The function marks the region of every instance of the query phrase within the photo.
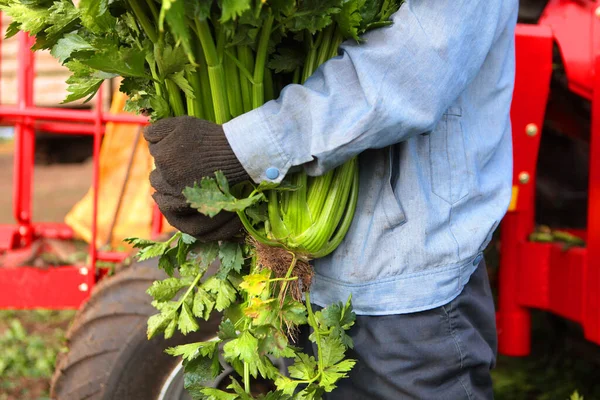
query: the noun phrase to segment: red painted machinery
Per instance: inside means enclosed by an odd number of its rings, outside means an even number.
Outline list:
[[[499,284],[499,307],[497,316],[501,353],[514,356],[528,354],[530,346],[530,308],[546,310],[578,323],[582,326],[588,340],[600,344],[600,0],[540,0],[538,15],[522,18],[529,21],[517,25],[517,74],[512,111],[514,146],[514,178],[513,197],[509,211],[501,227],[501,254]],[[34,239],[42,237],[69,238],[74,234],[64,224],[39,224],[31,219],[31,195],[35,129],[64,133],[86,133],[94,136],[94,163],[93,184],[97,194],[98,180],[98,155],[104,124],[109,121],[139,124],[146,123],[144,118],[104,114],[99,101],[97,108],[91,111],[39,108],[33,106],[33,70],[34,56],[29,52],[30,40],[24,35],[20,35],[18,106],[0,106],[0,123],[15,125],[16,145],[14,163],[14,225],[0,226],[0,251],[9,251],[28,246]],[[573,232],[586,240],[587,246],[565,250],[559,244],[531,242],[527,239],[535,227],[536,170],[543,126],[549,114],[571,134],[590,142],[589,185],[587,227]],[[90,265],[84,268],[68,266],[40,269],[31,267],[0,268],[0,308],[77,308],[89,295],[91,290],[102,275],[95,267],[97,260],[119,261],[125,254],[100,252],[92,243],[90,247]],[[551,79],[557,63],[563,64],[567,89],[588,105],[592,125],[580,124],[569,112],[552,102]],[[160,219],[157,214],[154,232],[160,232]],[[97,196],[94,203],[94,215],[97,211]]]
[[[0,121],[1,125],[14,124],[15,130],[13,205],[14,225],[0,225],[0,252],[15,250],[29,246],[37,239],[46,238],[69,239],[73,237],[73,230],[64,223],[37,223],[32,220],[32,195],[35,137],[35,130],[65,134],[93,134],[93,169],[92,182],[94,191],[92,227],[92,238],[89,253],[90,264],[85,267],[65,266],[42,269],[34,267],[0,267],[0,308],[23,308],[76,309],[88,298],[94,285],[104,273],[96,268],[96,261],[118,262],[126,258],[127,254],[115,252],[101,252],[96,247],[98,196],[100,146],[105,124],[111,122],[145,124],[148,119],[141,117],[103,113],[101,101],[96,102],[95,110],[81,110],[35,107],[33,101],[35,56],[29,49],[34,41],[23,33],[19,33],[18,70],[18,104],[14,106],[0,105]],[[162,219],[156,210],[152,230],[154,234],[160,232]],[[101,88],[99,94],[102,99]]]
[[[513,196],[510,209],[501,226],[499,282],[499,307],[497,316],[499,337],[499,350],[502,354],[517,356],[528,354],[530,349],[530,322],[529,307],[546,310],[580,324],[588,340],[600,345],[600,51],[600,1],[551,0],[545,4],[540,16],[531,24],[519,24],[516,32],[517,48],[516,52],[517,72],[512,111],[514,153]],[[566,249],[561,244],[533,242],[528,240],[535,227],[536,210],[535,205],[537,166],[543,123],[551,118],[567,134],[589,142],[589,186],[587,198],[587,227],[572,232],[586,241],[588,246]],[[555,101],[551,89],[551,77],[562,64],[564,68],[565,85],[570,92],[578,96],[588,110],[591,124],[583,124],[566,108]]]

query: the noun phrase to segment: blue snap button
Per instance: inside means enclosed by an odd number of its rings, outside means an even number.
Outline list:
[[[473,264],[475,266],[479,265],[479,264],[482,260],[484,255],[480,254],[474,259]]]
[[[267,178],[272,180],[276,179],[279,175],[279,171],[278,169],[274,167],[271,167],[266,170],[266,176]]]

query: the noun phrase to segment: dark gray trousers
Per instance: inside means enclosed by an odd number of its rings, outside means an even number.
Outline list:
[[[340,382],[338,388],[325,396],[326,400],[396,400],[407,399],[432,400],[493,399],[490,370],[495,363],[497,343],[494,306],[485,265],[483,261],[473,274],[461,294],[455,299],[446,305],[430,310],[408,314],[384,316],[358,316],[355,324],[349,333],[354,342],[354,348],[347,353],[348,357],[359,360],[349,376]]]

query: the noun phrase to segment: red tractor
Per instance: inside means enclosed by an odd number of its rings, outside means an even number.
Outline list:
[[[600,0],[522,0],[516,33],[517,53],[517,72],[512,111],[514,154],[513,198],[508,212],[501,226],[498,313],[499,352],[517,357],[530,352],[530,309],[542,309],[579,324],[590,343],[600,343]],[[162,273],[152,264],[135,265],[105,280],[105,270],[96,266],[98,261],[122,261],[128,254],[100,251],[96,245],[96,234],[99,152],[104,126],[107,122],[145,124],[145,118],[104,113],[100,104],[92,111],[39,108],[33,105],[34,57],[29,51],[30,41],[24,34],[20,36],[18,106],[0,106],[0,123],[15,125],[16,139],[13,194],[15,224],[0,226],[0,252],[10,252],[30,246],[37,239],[45,237],[71,239],[74,232],[64,224],[39,224],[31,220],[31,197],[35,129],[42,127],[47,132],[67,132],[92,135],[94,142],[94,166],[93,185],[95,193],[89,265],[56,267],[45,269],[30,267],[0,268],[0,308],[80,308],[68,335],[70,351],[59,360],[53,382],[53,395],[60,399],[184,399],[181,364],[162,350],[179,342],[183,338],[145,340],[146,319],[155,312],[145,291],[153,281],[162,277]],[[540,242],[529,239],[538,224],[545,224],[580,239],[584,246],[567,246],[555,241]],[[197,335],[205,341],[215,334],[217,321],[209,321]],[[161,232],[162,217],[155,211],[153,233]],[[218,385],[232,370],[226,370],[213,384]]]

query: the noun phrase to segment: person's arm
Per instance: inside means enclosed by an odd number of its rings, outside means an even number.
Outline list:
[[[380,148],[405,140],[411,136],[429,131],[477,74],[508,15],[505,11],[514,7],[515,0],[407,0],[393,17],[393,25],[370,32],[364,36],[366,43],[358,44],[349,40],[341,46],[341,55],[326,62],[302,85],[290,85],[284,89],[279,99],[270,102],[225,124],[224,129],[228,140],[239,160],[254,181],[281,180],[290,167],[303,165],[310,175],[319,175],[369,148]]]

